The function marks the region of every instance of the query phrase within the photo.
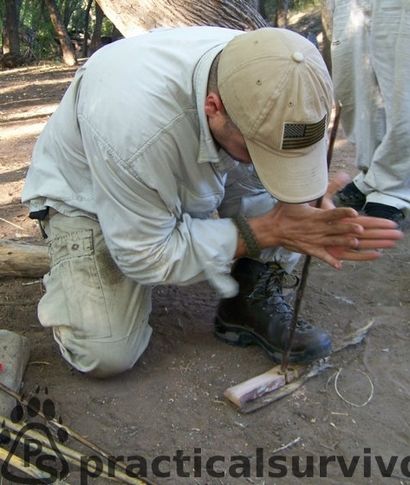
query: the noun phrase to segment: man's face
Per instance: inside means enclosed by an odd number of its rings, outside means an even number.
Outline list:
[[[220,98],[217,94],[212,92],[207,96],[205,106],[205,111],[207,115],[209,127],[215,141],[234,159],[243,163],[252,163],[245,141],[241,133],[228,116]]]
[[[238,129],[226,114],[217,124],[216,126],[211,126],[212,124],[210,121],[210,129],[215,139],[218,143],[233,159],[243,163],[252,163],[251,158],[244,139],[241,133]]]

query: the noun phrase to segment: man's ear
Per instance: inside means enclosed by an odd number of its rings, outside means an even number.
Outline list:
[[[205,100],[205,114],[209,117],[211,118],[220,114],[226,115],[226,112],[220,96],[216,93],[212,91],[210,91]]]

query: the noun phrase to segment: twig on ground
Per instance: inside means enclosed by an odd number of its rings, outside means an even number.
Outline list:
[[[40,409],[33,409],[29,402],[17,393],[0,382],[0,389],[15,399],[20,403],[30,409],[36,412],[36,414],[47,420],[48,423],[60,429],[60,428],[66,431],[68,435],[83,445],[97,453],[110,462],[112,461],[112,457],[100,447],[87,439],[69,427],[59,422],[55,419],[48,419]],[[155,485],[146,479],[143,481],[135,478],[134,484],[139,485]],[[125,473],[127,472],[126,466],[120,462],[116,462],[116,466]]]
[[[19,457],[15,455],[11,455],[8,451],[0,447],[0,460],[6,463],[12,467],[22,472],[26,475],[30,476],[44,483],[50,483],[51,475],[39,469],[33,465],[26,462]],[[64,482],[59,482],[53,481],[53,483],[65,483],[65,485],[69,485]]]
[[[16,225],[16,224],[1,217],[0,216],[0,220],[12,226],[25,232],[25,229],[22,227],[18,225]]]
[[[50,443],[46,436],[44,436],[40,433],[26,428],[23,435],[19,438],[19,442],[25,443],[25,446],[37,448],[37,444],[27,439],[30,438],[42,444],[42,452],[49,456],[55,456],[58,460],[62,455],[65,460],[81,469],[84,466],[83,461],[84,456],[75,450],[60,443],[56,443],[58,452],[50,448]],[[102,467],[99,476],[105,478],[127,484],[135,485],[142,482],[137,481],[117,469],[111,470],[106,463],[102,463]],[[15,441],[18,437],[18,434],[21,430],[23,426],[12,422],[6,418],[0,417],[0,421],[3,421],[7,428],[11,429],[10,435]]]
[[[22,286],[28,286],[40,283],[42,283],[42,279],[37,279],[37,280],[30,282],[22,283]]]
[[[334,451],[335,448],[324,444],[323,443],[319,443],[319,445],[329,450]]]
[[[274,450],[273,450],[271,454],[275,454],[288,448],[299,442],[301,439],[301,437],[298,437],[293,440],[285,445],[282,446]]]
[[[362,342],[369,330],[376,321],[372,318],[365,326],[358,329],[354,331],[347,335],[335,344],[333,351],[333,353],[339,352],[339,351],[344,349],[348,346],[356,345]]]
[[[65,445],[55,442],[58,452],[50,448],[50,443],[47,437],[38,432],[28,428],[24,430],[24,434],[19,439],[24,442],[25,438],[30,438],[39,442],[43,445],[42,449],[48,455],[59,457],[59,452],[68,462],[82,469],[84,456],[77,451]],[[114,468],[105,463],[101,463],[101,477],[110,478],[108,479],[119,481],[122,483],[133,485],[141,485],[145,483],[135,478],[130,477],[120,470],[117,469],[117,461]],[[15,440],[19,432],[21,432],[26,423],[14,423],[6,417],[0,416],[0,422],[2,422],[5,427],[11,430],[10,434]],[[28,446],[30,446],[30,442],[28,441]]]

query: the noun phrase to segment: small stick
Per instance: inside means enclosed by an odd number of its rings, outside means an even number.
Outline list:
[[[22,282],[22,286],[30,286],[36,284],[42,283],[42,280],[41,279],[37,279],[37,280],[31,282],[23,283]]]
[[[282,446],[272,451],[271,454],[275,454],[288,448],[299,442],[301,439],[301,437],[298,437],[293,440],[285,445]]]
[[[59,457],[57,453],[53,450],[47,446],[49,444],[45,438],[39,434],[34,432],[30,433],[28,430],[24,432],[24,435],[19,438],[19,444],[23,443],[30,448],[34,448],[37,449],[37,445],[33,442],[31,442],[26,438],[31,438],[36,440],[40,442],[43,446],[41,451],[45,453],[45,455]],[[60,450],[61,446],[60,444],[59,449],[66,460],[71,463],[77,466],[80,466],[80,464],[76,459],[71,456],[64,453]],[[15,442],[18,437],[18,433],[11,431],[9,431],[11,437]],[[29,463],[24,462],[25,466],[30,465]],[[6,422],[7,429],[9,427]],[[2,419],[1,415],[0,419]]]
[[[51,475],[42,471],[33,465],[26,463],[19,457],[15,455],[10,455],[8,451],[0,447],[0,460],[7,463],[9,465],[25,474],[37,479],[44,483],[50,483]]]
[[[285,374],[289,363],[289,358],[293,339],[298,319],[301,304],[308,276],[311,259],[311,255],[307,255],[304,262],[299,286],[296,291],[294,310],[290,328],[289,336],[287,342],[286,350],[283,354],[282,359],[281,369]],[[340,119],[341,109],[341,104],[339,101],[336,105],[335,115],[330,135],[327,156],[327,167],[329,171],[335,142]],[[315,208],[319,208],[322,204],[323,196],[316,200]]]
[[[10,226],[14,226],[14,227],[23,231],[25,231],[25,229],[24,228],[9,221],[1,217],[0,216],[0,220],[6,223],[12,225]]]
[[[299,312],[306,285],[310,264],[311,260],[311,256],[307,255],[305,258],[302,271],[300,282],[296,292],[294,309],[291,323],[289,335],[287,343],[286,350],[283,355],[282,360],[281,370],[285,375],[285,379],[288,383],[287,371],[292,342],[298,320]]]
[[[55,419],[49,419],[45,416],[41,410],[32,408],[29,402],[4,384],[0,382],[0,389],[9,395],[28,408],[33,410],[37,414],[45,419],[49,423],[55,426],[55,427],[64,429],[70,436],[88,448],[94,451],[103,457],[109,462],[113,461],[111,456],[105,451],[100,447],[96,445],[82,436],[78,433],[67,426],[60,423]],[[140,485],[155,485],[146,479],[143,481],[135,479],[135,484]],[[116,462],[116,466],[126,473],[126,468],[121,462]]]
[[[0,382],[0,389],[9,395],[28,408],[30,408],[34,411],[40,416],[45,419],[51,424],[55,425],[58,428],[62,428],[66,430],[69,435],[92,450],[97,452],[104,457],[108,459],[109,457],[108,453],[103,450],[96,445],[84,438],[73,430],[54,419],[49,420],[42,412],[40,409],[33,409],[28,401],[8,387],[4,384]]]
[[[105,462],[102,465],[101,476],[113,480],[120,481],[123,483],[134,485],[142,483],[136,479],[130,477],[119,470],[114,469],[112,472]],[[58,450],[68,462],[80,468],[82,467],[82,460],[83,456],[75,450],[59,443],[57,444]],[[54,450],[49,448],[49,443],[46,437],[33,430],[27,429],[21,439],[23,442],[27,436],[42,443],[43,449],[47,455],[59,456]],[[17,434],[24,426],[12,422],[6,418],[0,416],[0,421],[2,420],[6,427],[11,429],[10,435],[16,438]],[[28,442],[28,446],[33,445]],[[113,471],[114,477],[112,474]]]
[[[368,323],[364,326],[354,331],[349,334],[344,336],[340,341],[336,343],[334,347],[333,352],[334,353],[338,352],[349,346],[355,345],[361,343],[365,337],[372,326],[374,325],[375,321],[374,319],[370,319]]]

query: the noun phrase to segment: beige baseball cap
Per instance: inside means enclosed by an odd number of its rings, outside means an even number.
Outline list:
[[[277,28],[264,28],[238,35],[226,45],[221,54],[218,69],[218,87],[222,101],[228,114],[243,135],[254,165],[261,181],[267,190],[279,200],[290,203],[300,203],[317,199],[325,193],[328,181],[327,164],[327,128],[333,101],[332,83],[325,64],[319,52],[313,44],[302,36],[289,30]]]

